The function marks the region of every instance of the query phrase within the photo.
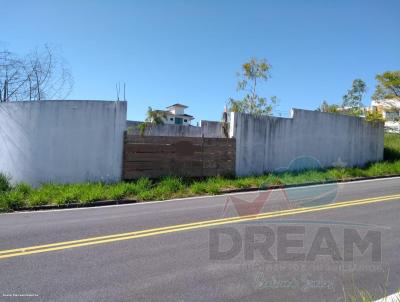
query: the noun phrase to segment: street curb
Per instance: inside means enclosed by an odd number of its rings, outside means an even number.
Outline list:
[[[48,210],[59,209],[78,208],[99,207],[103,206],[116,205],[130,204],[139,202],[138,200],[132,199],[124,199],[120,200],[111,200],[97,201],[89,203],[74,203],[59,205],[44,205],[32,207],[28,207],[20,208],[14,212],[27,211],[33,211]]]
[[[327,184],[350,182],[354,182],[367,180],[380,179],[385,179],[389,178],[400,177],[400,174],[394,174],[394,175],[367,177],[354,178],[348,179],[327,181],[315,182],[311,182],[299,184],[277,185],[272,185],[264,188],[262,187],[238,188],[239,189],[227,189],[213,195],[198,195],[186,197],[186,198],[195,197],[199,197],[216,196],[224,194],[236,193],[249,192],[282,189],[289,188],[304,187]],[[60,209],[81,208],[97,207],[114,205],[118,205],[139,203],[146,203],[146,201],[139,201],[135,199],[123,199],[121,200],[111,200],[97,201],[89,203],[73,203],[61,205],[46,205],[31,207],[26,207],[13,211],[16,212],[29,211],[52,210]]]

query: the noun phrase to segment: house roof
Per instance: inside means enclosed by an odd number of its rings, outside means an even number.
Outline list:
[[[187,108],[188,108],[188,106],[178,103],[171,105],[167,107],[167,109],[176,107]]]

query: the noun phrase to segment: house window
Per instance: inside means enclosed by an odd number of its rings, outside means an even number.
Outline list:
[[[187,121],[187,119],[184,119],[185,124]]]
[[[398,112],[392,111],[394,112],[386,112],[386,120],[389,121],[396,121],[399,117],[399,112]]]
[[[170,120],[171,121],[173,121],[175,119],[171,117]]]

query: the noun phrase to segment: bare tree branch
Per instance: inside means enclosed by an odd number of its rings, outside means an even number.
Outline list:
[[[61,57],[56,55],[54,50],[46,44],[43,50],[35,50],[23,58],[7,50],[0,51],[0,101],[31,100],[54,99],[65,99],[71,92],[73,85],[73,80],[69,70],[65,67],[66,63]]]

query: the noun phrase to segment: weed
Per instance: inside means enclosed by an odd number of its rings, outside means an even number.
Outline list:
[[[0,193],[10,191],[12,187],[10,182],[11,178],[7,175],[3,173],[0,173]]]

